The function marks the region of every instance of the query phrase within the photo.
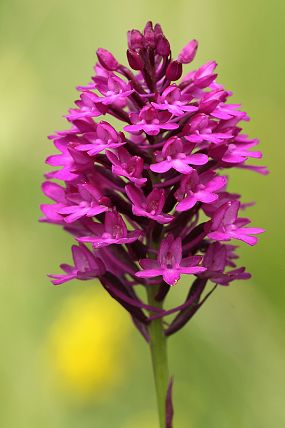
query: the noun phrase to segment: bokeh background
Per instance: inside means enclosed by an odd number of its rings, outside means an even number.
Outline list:
[[[0,367],[0,426],[7,428],[92,428],[157,428],[155,401],[148,350],[123,311],[102,292],[98,284],[90,285],[75,282],[56,288],[50,286],[45,272],[58,272],[59,263],[70,260],[70,238],[57,228],[38,223],[39,211],[38,206],[43,200],[40,190],[45,158],[54,149],[45,136],[66,126],[62,117],[76,98],[75,86],[89,81],[97,47],[106,47],[122,60],[126,47],[126,31],[131,28],[141,28],[147,20],[159,21],[172,42],[174,54],[192,38],[199,39],[200,47],[194,66],[215,58],[218,62],[219,81],[234,92],[236,102],[240,102],[253,120],[245,127],[250,134],[261,138],[264,161],[272,173],[265,177],[245,171],[232,176],[232,188],[243,194],[245,201],[257,200],[257,204],[249,212],[254,224],[267,229],[256,248],[241,247],[242,261],[253,275],[252,280],[226,288],[220,287],[188,327],[170,341],[170,368],[175,377],[174,397],[176,413],[175,428],[264,428],[285,426],[284,389],[285,382],[284,239],[284,52],[285,2],[281,0],[200,1],[186,0],[103,1],[91,0],[74,1],[0,0],[0,86],[1,100],[0,111],[1,247],[1,289],[0,312],[1,338]],[[174,299],[178,299],[183,282],[173,293]]]

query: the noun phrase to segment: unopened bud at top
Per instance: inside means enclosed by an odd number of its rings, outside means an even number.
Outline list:
[[[158,24],[155,24],[154,29],[155,37],[157,37],[161,35],[165,35],[163,33],[163,31],[160,24],[156,23]]]
[[[175,60],[168,65],[166,72],[166,75],[167,79],[171,81],[175,81],[179,79],[181,77],[182,73],[182,64],[179,62]]]
[[[128,34],[128,48],[134,50],[143,48],[143,37],[142,33],[138,30],[132,29],[134,30],[129,31]]]
[[[97,53],[97,56],[100,63],[104,68],[110,71],[114,71],[118,69],[119,65],[119,64],[115,58],[108,50],[101,48],[99,48],[96,53]]]
[[[138,52],[131,50],[127,50],[127,56],[128,62],[130,66],[133,70],[142,70],[144,66],[144,63],[141,57]]]
[[[149,47],[154,48],[155,46],[155,34],[153,29],[153,25],[151,21],[148,21],[146,25],[144,31],[144,42],[146,47]]]
[[[156,46],[156,50],[157,54],[166,57],[170,54],[170,46],[169,42],[164,35],[159,35],[157,39]]]

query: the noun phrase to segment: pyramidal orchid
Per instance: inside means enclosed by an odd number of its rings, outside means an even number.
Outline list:
[[[72,247],[73,265],[61,264],[63,273],[50,275],[53,284],[58,285],[74,279],[85,280],[95,279],[130,315],[136,327],[150,346],[156,388],[160,428],[171,428],[173,412],[171,396],[172,380],[169,376],[167,362],[167,338],[185,326],[218,286],[228,286],[235,280],[244,280],[250,277],[243,267],[237,267],[236,240],[255,246],[262,229],[248,226],[251,221],[238,213],[251,205],[242,203],[238,194],[227,191],[227,171],[232,168],[252,170],[267,175],[266,167],[248,164],[248,158],[261,159],[261,151],[251,151],[259,142],[242,133],[242,122],[249,119],[246,113],[240,110],[240,105],[227,102],[232,94],[217,82],[216,62],[212,61],[183,74],[184,68],[194,60],[198,45],[196,40],[190,41],[177,56],[172,54],[170,44],[159,25],[148,22],[143,31],[135,30],[128,31],[127,66],[120,63],[108,50],[100,48],[97,52],[98,61],[90,82],[78,87],[79,97],[66,116],[69,127],[50,136],[58,152],[47,158],[47,164],[54,168],[46,174],[46,180],[42,187],[43,192],[52,202],[41,205],[43,214],[42,221],[59,225],[77,241]],[[171,294],[175,294],[178,287],[188,287],[186,299],[177,306],[171,307]],[[142,288],[146,291],[146,297],[138,290]],[[186,282],[180,281],[181,277],[187,278]]]
[[[136,276],[142,278],[150,278],[162,276],[165,283],[171,286],[175,285],[180,278],[181,274],[197,274],[206,270],[206,268],[198,265],[202,261],[202,256],[192,256],[182,259],[182,243],[180,237],[174,239],[173,235],[169,234],[162,242],[158,254],[157,260],[150,259],[144,259],[140,260],[140,264],[143,270],[136,273]]]

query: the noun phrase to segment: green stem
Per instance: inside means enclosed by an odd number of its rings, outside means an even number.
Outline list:
[[[151,322],[148,329],[150,337],[150,346],[154,379],[156,392],[158,411],[159,416],[160,428],[166,428],[166,396],[169,376],[168,371],[167,344],[167,339],[164,333],[162,319],[156,319]],[[161,302],[156,302],[155,297],[159,288],[155,286],[147,287],[148,303],[160,309],[162,306]]]

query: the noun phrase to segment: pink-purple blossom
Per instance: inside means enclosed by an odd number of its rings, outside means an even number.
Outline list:
[[[149,135],[157,135],[162,130],[173,130],[178,128],[178,124],[170,121],[171,117],[171,113],[167,111],[160,111],[156,109],[150,105],[145,106],[139,113],[135,112],[131,112],[129,115],[132,124],[124,127],[124,130],[133,133],[139,133],[143,131]]]
[[[198,110],[198,106],[192,105],[189,102],[189,97],[186,93],[184,96],[180,89],[175,85],[171,85],[166,88],[163,92],[161,96],[158,96],[157,102],[152,102],[152,104],[156,109],[169,111],[172,115],[176,116],[180,116],[184,114],[184,112],[188,112],[192,113]]]
[[[70,193],[67,198],[70,205],[66,205],[62,207],[57,210],[58,213],[64,215],[64,222],[70,223],[75,221],[85,216],[89,217],[93,217],[106,211],[107,211],[110,206],[110,202],[109,198],[102,196],[98,191],[95,186],[87,183],[85,184],[78,184],[77,188],[79,193]]]
[[[238,213],[240,206],[240,201],[230,201],[221,206],[215,213],[212,218],[211,231],[208,235],[208,237],[214,240],[219,241],[228,241],[234,239],[240,240],[250,245],[255,245],[257,242],[257,238],[251,235],[259,234],[265,231],[260,228],[244,227],[250,223],[250,221],[248,218],[238,218]]]
[[[156,221],[161,224],[165,224],[171,222],[174,216],[162,213],[165,202],[165,191],[162,189],[154,188],[146,197],[142,190],[130,184],[126,186],[126,191],[127,195],[132,203],[132,209],[133,213],[137,216],[142,216],[147,217]]]
[[[59,285],[68,281],[75,279],[86,280],[93,279],[102,275],[105,271],[105,266],[103,262],[92,252],[86,247],[82,243],[78,246],[74,245],[72,247],[72,254],[73,258],[74,266],[66,264],[60,264],[61,269],[66,273],[63,274],[49,275],[54,285]]]
[[[200,276],[208,279],[212,282],[216,284],[225,285],[229,285],[231,281],[238,280],[245,280],[250,278],[252,276],[246,272],[244,267],[237,268],[229,270],[225,270],[227,266],[236,267],[235,262],[234,264],[233,259],[237,258],[233,251],[234,251],[236,247],[230,245],[222,244],[219,242],[214,242],[209,245],[205,254],[203,258],[203,265],[207,270],[200,275]]]
[[[141,157],[137,156],[132,156],[125,148],[121,147],[116,151],[106,150],[105,154],[109,160],[112,164],[112,172],[116,175],[125,177],[138,186],[142,186],[147,182],[147,178],[142,176],[144,169],[144,161]]]
[[[105,122],[101,122],[95,127],[93,132],[87,132],[84,134],[84,138],[82,142],[76,146],[76,150],[86,152],[89,156],[95,155],[101,152],[106,149],[117,148],[125,144],[122,134],[116,132],[114,128],[109,124]]]
[[[185,175],[181,180],[179,189],[176,191],[175,196],[178,201],[176,208],[178,212],[186,211],[190,209],[198,202],[209,204],[215,201],[219,198],[217,191],[223,188],[226,184],[226,178],[221,176],[216,175],[214,171],[207,171],[199,175],[195,169],[189,175]]]
[[[202,256],[190,256],[182,259],[182,247],[181,238],[179,237],[175,239],[171,233],[162,241],[158,255],[157,260],[151,259],[143,259],[139,261],[142,268],[142,270],[136,273],[136,277],[147,278],[151,278],[159,276],[162,276],[164,281],[171,286],[176,284],[182,274],[197,274],[205,271],[206,267],[198,266],[202,259]]]
[[[195,57],[198,46],[198,44],[197,40],[193,39],[183,48],[179,54],[177,59],[180,63],[185,64],[187,64],[193,61],[194,57]]]
[[[159,173],[164,173],[172,169],[173,169],[182,174],[186,174],[190,173],[194,169],[189,165],[203,165],[207,163],[208,159],[207,155],[198,153],[191,154],[194,147],[193,143],[188,145],[186,141],[183,142],[181,138],[173,137],[166,141],[163,147],[162,151],[155,153],[155,157],[156,163],[150,165],[150,169],[154,172]]]
[[[99,248],[113,244],[124,244],[131,243],[135,241],[139,238],[142,233],[138,230],[130,231],[127,230],[127,227],[121,215],[114,211],[108,211],[105,215],[105,219],[104,224],[94,223],[91,232],[90,236],[83,236],[77,239],[81,242],[87,242],[92,243],[95,248]]]
[[[99,76],[101,77],[94,78],[94,84],[89,84],[86,88],[82,87],[82,89],[88,89],[86,90],[95,89],[100,93],[97,95],[91,92],[89,92],[90,99],[95,103],[101,103],[106,106],[114,104],[124,104],[127,97],[134,91],[131,87],[129,83],[125,83],[122,79],[116,76],[110,75],[106,77]]]

